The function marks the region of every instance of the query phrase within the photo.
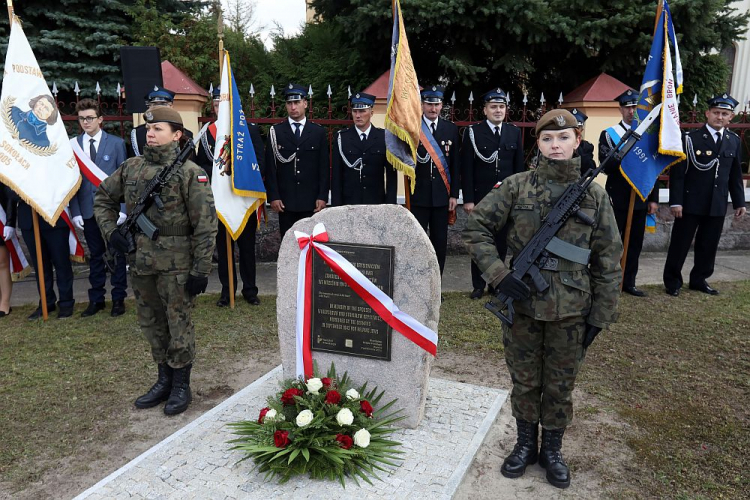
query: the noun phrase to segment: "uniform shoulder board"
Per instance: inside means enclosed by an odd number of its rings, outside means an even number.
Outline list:
[[[504,128],[506,126],[514,127],[512,128],[518,128],[517,126],[510,122],[505,122],[504,120],[503,124]]]
[[[735,136],[735,137],[739,138],[739,135],[731,130],[727,128],[726,131],[727,132],[731,135]]]
[[[496,189],[500,187],[503,183],[502,181],[498,181],[493,187],[493,189]]]
[[[198,174],[197,177],[197,182],[200,183],[208,183],[208,176],[204,174]]]

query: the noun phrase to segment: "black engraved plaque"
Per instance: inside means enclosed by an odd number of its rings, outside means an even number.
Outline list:
[[[335,272],[316,252],[313,257],[312,282],[313,310],[311,315],[312,325],[312,350],[386,360],[391,361],[391,329],[363,299],[343,280]],[[339,253],[381,290],[392,299],[393,292],[393,277],[394,247],[343,243],[325,243]]]

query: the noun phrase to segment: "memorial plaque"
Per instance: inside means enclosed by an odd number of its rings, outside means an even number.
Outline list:
[[[331,269],[316,252],[313,257],[312,288],[313,303],[312,320],[312,350],[329,352],[391,361],[391,327]],[[394,247],[343,243],[325,243],[339,253],[388,296],[393,298]]]

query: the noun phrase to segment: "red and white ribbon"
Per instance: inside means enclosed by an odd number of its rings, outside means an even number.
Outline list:
[[[24,278],[30,271],[29,264],[23,252],[19,241],[17,235],[14,235],[9,241],[3,241],[10,254],[10,270],[12,278],[15,281]],[[0,206],[0,238],[1,240],[7,220],[7,215],[2,206]]]
[[[346,259],[334,250],[322,244],[328,241],[328,235],[323,225],[319,223],[314,227],[312,236],[295,230],[295,234],[301,250],[298,272],[296,332],[296,377],[312,378],[313,370],[311,343],[312,276],[312,248],[341,279],[351,288],[390,326],[410,340],[434,356],[437,350],[437,334],[398,308],[389,297],[358,270]]]
[[[82,175],[86,177],[94,186],[98,188],[101,182],[109,176],[97,166],[83,150],[79,144],[77,138],[72,138],[70,142],[75,157]]]

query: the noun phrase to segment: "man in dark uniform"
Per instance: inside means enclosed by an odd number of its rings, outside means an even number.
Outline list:
[[[706,279],[713,275],[715,259],[727,209],[727,195],[731,196],[735,218],[741,218],[746,212],[746,207],[741,168],[741,141],[737,135],[726,128],[734,116],[734,110],[738,102],[726,93],[709,99],[705,125],[684,135],[684,143],[687,159],[670,168],[670,209],[675,218],[663,278],[667,294],[677,297],[683,283],[681,271],[692,241],[695,235],[695,263],[690,273],[689,288],[712,295],[720,293],[706,283]]]
[[[147,109],[153,109],[157,107],[165,106],[172,107],[175,93],[162,87],[155,85],[153,90],[145,96]],[[146,126],[145,123],[132,129],[130,137],[130,142],[128,152],[128,158],[142,155],[146,142]],[[189,130],[184,129],[185,136],[192,141],[193,135]]]
[[[582,175],[591,169],[595,169],[596,165],[594,161],[594,148],[593,144],[582,139],[579,147],[575,150],[575,154],[581,158],[581,171]],[[588,118],[586,114],[576,108],[571,110],[571,114],[576,118],[578,124],[578,128],[583,132],[585,126],[585,122]]]
[[[470,215],[475,205],[481,201],[498,182],[513,174],[524,171],[524,162],[521,131],[511,123],[503,123],[507,110],[507,94],[498,87],[488,92],[483,96],[485,121],[469,126],[464,133],[461,151],[461,166],[462,178],[461,182],[465,212]],[[471,270],[473,290],[469,297],[475,300],[481,298],[486,284],[476,263],[471,261]],[[507,252],[507,228],[496,234],[495,243],[500,259],[504,260]]]
[[[272,209],[279,214],[279,226],[282,239],[288,229],[297,221],[310,216],[324,208],[327,204],[330,181],[330,173],[327,134],[324,127],[306,121],[307,92],[303,86],[290,83],[284,90],[288,120],[273,126],[270,130],[265,152],[265,164],[263,173],[269,201]]]
[[[644,202],[636,193],[634,203],[622,289],[625,292],[637,297],[643,297],[647,294],[636,287],[636,278],[645,230],[647,214],[654,214],[658,208],[658,189],[654,189],[648,198],[648,203]],[[638,92],[629,89],[614,99],[619,102],[619,109],[622,119],[618,124],[603,131],[599,137],[598,151],[599,161],[602,162],[612,149],[618,144],[621,137],[630,129],[633,122],[634,114],[638,101]],[[624,240],[632,188],[621,172],[619,163],[611,162],[603,171],[607,174],[606,189],[612,202],[621,238]]]
[[[239,269],[243,284],[242,293],[244,299],[252,305],[259,305],[258,290],[256,283],[256,265],[255,244],[257,225],[256,211],[250,216],[243,231],[237,239],[236,243],[239,250]],[[223,223],[219,219],[216,245],[218,256],[218,270],[219,278],[222,288],[220,297],[216,304],[219,307],[226,307],[230,304],[229,293],[228,259],[226,229]],[[217,128],[215,121],[209,125],[207,132],[201,138],[195,162],[205,170],[210,180],[213,174],[213,162],[216,140]],[[251,139],[258,163],[263,167],[263,141],[258,127],[254,124],[248,123]],[[212,99],[214,118],[218,117],[221,90],[218,86],[212,93]],[[237,290],[237,273],[233,264],[233,275],[234,289]]]
[[[39,216],[39,228],[42,256],[47,307],[48,312],[55,312],[57,298],[53,286],[55,277],[59,293],[58,312],[57,318],[72,317],[75,302],[73,292],[73,272],[70,257],[69,245],[70,229],[61,216],[53,227]],[[35,271],[37,287],[39,291],[39,274],[31,209],[15,192],[11,192],[11,203],[17,203],[17,228],[21,230],[23,238],[29,251],[30,260]],[[27,318],[31,320],[39,319],[43,316],[40,297],[40,306]]]
[[[447,248],[447,232],[449,212],[455,210],[460,186],[460,168],[458,151],[459,145],[458,129],[455,124],[439,117],[443,104],[444,87],[434,85],[427,87],[421,92],[423,119],[445,159],[447,172],[443,172],[437,160],[431,157],[421,142],[418,148],[417,157],[415,188],[410,198],[411,212],[429,236],[435,250],[442,275],[445,263]]]
[[[331,189],[331,206],[366,204],[395,204],[397,197],[397,176],[395,170],[386,159],[385,134],[383,129],[375,127],[371,124],[375,96],[361,92],[350,97],[354,126],[348,128],[339,132],[333,150]]]

